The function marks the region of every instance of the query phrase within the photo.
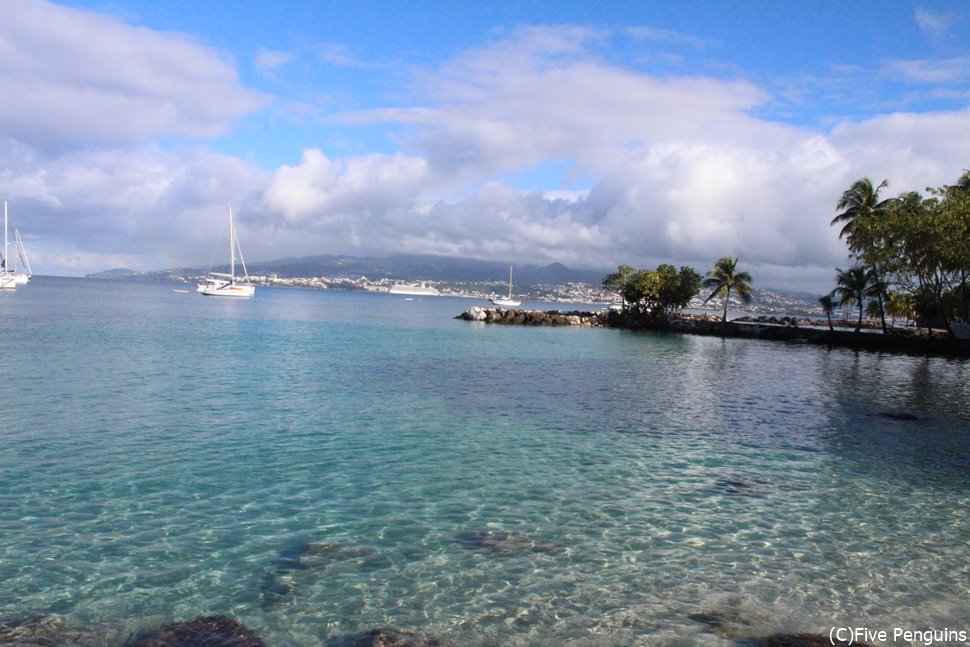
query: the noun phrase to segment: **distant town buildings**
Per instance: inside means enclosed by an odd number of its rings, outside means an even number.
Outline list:
[[[251,282],[259,286],[386,292],[401,279],[390,278],[370,279],[364,276],[356,277],[282,277],[272,273],[265,275],[250,275]],[[599,287],[585,283],[531,285],[518,290],[513,287],[513,294],[526,300],[559,303],[583,303],[603,306],[615,302],[616,295]],[[729,309],[736,311],[755,312],[762,314],[797,314],[815,316],[825,316],[817,303],[804,296],[794,296],[767,290],[754,289],[753,294],[754,299],[751,305],[746,306],[732,298]],[[437,289],[440,295],[484,300],[504,292],[507,285],[500,281],[472,282],[455,282],[427,280],[423,283]],[[704,303],[705,294],[699,294],[686,306],[690,310],[704,310],[719,311],[721,301]],[[166,278],[183,282],[196,282],[202,277],[177,275],[173,274]]]

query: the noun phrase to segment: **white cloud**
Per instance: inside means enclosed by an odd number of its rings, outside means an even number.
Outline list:
[[[62,149],[80,145],[147,141],[160,137],[204,138],[224,133],[233,120],[262,106],[267,98],[241,86],[232,66],[215,51],[185,37],[127,25],[99,14],[56,5],[38,0],[0,3],[0,83],[5,91],[0,106],[0,135],[43,149]]]
[[[633,37],[640,40],[657,42],[672,45],[682,45],[701,50],[715,46],[717,43],[711,40],[702,38],[668,29],[662,29],[644,25],[631,27],[625,31]]]
[[[963,83],[970,80],[970,57],[958,57],[940,60],[903,60],[890,62],[886,68],[886,72],[890,75],[904,80],[922,84],[940,84]]]
[[[955,181],[970,157],[970,111],[888,115],[839,124],[826,133],[753,117],[773,97],[754,83],[702,77],[656,77],[609,63],[591,53],[612,36],[605,32],[576,27],[523,29],[414,76],[412,105],[342,113],[330,118],[341,126],[386,126],[401,134],[401,151],[341,157],[309,141],[299,161],[272,170],[200,148],[170,152],[142,141],[219,132],[262,100],[240,85],[233,70],[216,52],[182,38],[131,27],[91,14],[30,1],[27,13],[45,13],[57,37],[39,35],[53,52],[41,62],[16,45],[2,44],[28,65],[23,74],[1,56],[3,77],[34,90],[34,97],[0,107],[10,119],[0,122],[0,191],[11,198],[18,220],[56,273],[100,270],[120,262],[143,269],[208,262],[231,201],[248,261],[324,253],[436,253],[526,263],[563,262],[566,266],[608,268],[618,265],[692,264],[701,272],[723,254],[739,255],[759,286],[829,288],[834,267],[845,262],[845,250],[830,222],[840,193],[858,178],[889,179],[894,193]],[[545,186],[515,187],[518,177],[548,168],[567,177],[549,175]],[[66,106],[45,107],[39,98],[87,93],[94,97]],[[87,37],[65,35],[59,22],[70,16]],[[97,63],[96,69],[74,79],[75,61]],[[267,49],[262,64],[269,70],[286,62]],[[143,80],[144,71],[167,65],[154,85]],[[40,74],[33,86],[21,78],[31,66]],[[130,114],[118,106],[144,105]],[[29,34],[38,29],[18,18]],[[110,106],[102,116],[91,106]],[[346,53],[335,47],[333,63]]]
[[[254,214],[252,193],[267,182],[266,174],[235,158],[196,148],[173,154],[149,147],[145,149],[104,149],[97,151],[79,151],[52,158],[23,155],[23,149],[0,156],[0,165],[4,167],[3,192],[10,197],[10,210],[23,233],[36,272],[45,273],[97,271],[113,267],[120,260],[133,269],[151,269],[209,261],[229,204],[242,210],[241,229],[245,230]]]
[[[915,9],[914,19],[920,29],[929,35],[934,38],[938,38],[947,32],[953,24],[954,20],[952,16],[939,14],[919,7]]]
[[[332,66],[340,68],[365,68],[374,67],[374,64],[365,62],[353,55],[346,46],[340,43],[326,43],[318,48],[317,55],[320,61]]]
[[[381,215],[412,202],[428,180],[427,164],[424,159],[404,156],[367,155],[342,161],[332,161],[316,148],[305,151],[299,165],[293,166],[284,165],[276,171],[264,194],[264,204],[268,210],[282,215],[283,223],[288,225],[305,223],[310,225],[333,219],[359,219]]]
[[[759,283],[830,280],[828,268],[845,262],[845,248],[829,225],[840,193],[861,176],[892,177],[900,192],[945,183],[962,167],[970,149],[965,113],[901,115],[839,125],[829,134],[759,120],[748,114],[770,97],[753,84],[700,77],[657,78],[612,66],[585,54],[584,44],[603,35],[583,30],[538,29],[518,31],[513,40],[468,53],[420,79],[435,101],[412,107],[341,114],[343,122],[404,124],[415,129],[408,148],[406,182],[387,182],[401,176],[401,159],[386,155],[334,161],[312,151],[297,168],[279,170],[267,202],[291,224],[328,222],[333,241],[374,252],[400,250],[535,262],[559,261],[568,265],[606,267],[619,264],[694,263],[700,270],[724,254],[740,255],[750,267],[766,268],[770,275],[756,278]],[[554,185],[542,193],[522,192],[495,181],[545,160],[570,160],[592,184],[561,201]],[[355,164],[367,172],[348,173]]]
[[[262,74],[269,75],[279,68],[289,63],[293,60],[293,54],[289,52],[261,49],[257,53],[253,62],[254,68]]]

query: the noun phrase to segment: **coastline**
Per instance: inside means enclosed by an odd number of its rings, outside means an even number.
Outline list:
[[[650,332],[753,339],[846,348],[859,351],[901,353],[910,355],[970,358],[970,340],[960,339],[941,334],[914,334],[910,331],[886,334],[879,332],[856,332],[852,329],[829,330],[826,323],[790,317],[748,317],[723,323],[718,316],[682,314],[666,322],[651,322],[616,311],[585,312],[581,311],[548,311],[474,307],[455,317],[458,319],[503,325],[601,327]]]

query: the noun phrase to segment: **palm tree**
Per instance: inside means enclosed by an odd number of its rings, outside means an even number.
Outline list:
[[[745,305],[751,302],[751,285],[752,279],[749,273],[735,271],[738,259],[726,256],[719,259],[713,268],[707,274],[702,284],[703,288],[715,288],[703,303],[723,294],[724,302],[723,321],[727,322],[727,309],[731,291],[734,290]]]
[[[887,333],[883,304],[885,289],[880,275],[884,273],[879,256],[877,250],[879,246],[879,225],[877,218],[886,214],[897,200],[892,198],[880,201],[879,196],[880,190],[889,186],[885,179],[875,189],[868,178],[861,178],[843,193],[837,205],[837,210],[842,211],[832,219],[830,225],[843,224],[838,238],[846,238],[849,249],[855,257],[877,272],[876,279],[879,287],[872,294],[877,298],[883,333]]]
[[[850,250],[852,246],[852,238],[859,222],[882,211],[890,204],[891,200],[879,201],[879,190],[888,187],[888,182],[884,179],[875,189],[868,178],[859,179],[848,189],[844,191],[837,205],[837,209],[843,212],[834,217],[829,226],[833,226],[840,223],[844,223],[839,235],[840,240],[845,237],[849,237]]]
[[[833,290],[832,295],[837,298],[841,304],[848,305],[858,304],[859,316],[855,331],[857,334],[861,329],[865,298],[871,295],[875,284],[873,271],[858,265],[847,270],[837,269],[837,287]]]
[[[900,317],[906,319],[911,319],[915,318],[915,313],[914,300],[911,294],[899,292],[892,292],[887,295],[885,303],[885,308],[887,312],[891,317],[891,326],[895,326],[895,318]]]
[[[836,305],[835,298],[832,293],[821,296],[818,301],[822,307],[827,319],[830,332],[834,332],[834,329],[831,317]]]

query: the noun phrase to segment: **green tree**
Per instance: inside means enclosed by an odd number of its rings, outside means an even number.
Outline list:
[[[620,265],[617,271],[606,276],[602,281],[602,285],[605,289],[618,295],[623,299],[624,307],[628,304],[624,293],[631,278],[634,273],[634,269],[628,265]]]
[[[949,278],[948,282],[954,320],[970,321],[970,171],[966,171],[955,185],[945,187],[940,190],[942,197],[940,206],[948,243],[945,247],[943,257],[943,267]]]
[[[931,197],[925,199],[914,192],[900,197],[895,223],[901,243],[898,255],[905,261],[910,283],[907,287],[915,296],[917,315],[927,320],[938,320],[952,334],[951,322],[958,320],[970,320],[970,216],[970,189],[962,187],[964,177],[959,184],[930,190]]]
[[[638,269],[631,274],[623,293],[623,298],[638,314],[648,317],[652,317],[651,305],[657,298],[661,289],[661,279],[657,273],[646,269]]]
[[[866,297],[872,295],[875,282],[873,271],[859,265],[846,270],[837,269],[837,286],[831,294],[838,299],[840,304],[848,306],[857,305],[859,312],[858,321],[855,329],[856,333],[860,332],[862,323]]]
[[[846,238],[851,251],[853,249],[855,240],[866,221],[871,220],[874,215],[886,209],[889,205],[888,201],[879,201],[879,191],[888,187],[888,182],[884,179],[875,189],[868,178],[859,179],[848,189],[844,191],[837,205],[836,209],[843,212],[834,217],[829,225],[843,224],[839,234],[840,239]]]
[[[673,265],[663,264],[658,267],[656,272],[660,280],[660,288],[651,307],[655,316],[667,319],[683,309],[698,292],[701,285],[702,278],[692,267],[682,266],[678,272]]]
[[[831,316],[835,309],[836,303],[832,293],[821,296],[818,300],[826,316],[830,332],[834,332],[834,328]]]
[[[861,178],[843,193],[836,207],[839,212],[829,225],[843,224],[838,237],[845,238],[851,254],[874,272],[877,288],[873,294],[878,302],[883,332],[887,332],[883,308],[884,288],[886,284],[884,277],[894,270],[899,260],[898,255],[893,253],[895,245],[895,228],[889,217],[893,212],[895,199],[880,200],[879,192],[889,184],[884,180],[876,188],[868,178]]]
[[[705,299],[705,303],[716,297],[723,296],[724,300],[723,321],[727,322],[727,311],[730,295],[733,289],[744,304],[751,303],[751,287],[752,277],[746,272],[737,272],[737,265],[738,259],[728,256],[719,259],[708,273],[702,284],[703,289],[713,289],[710,295]]]
[[[624,300],[624,311],[631,312],[645,320],[661,321],[666,320],[684,307],[699,290],[701,279],[700,275],[690,267],[682,266],[679,272],[671,265],[660,265],[656,271],[644,269],[634,269],[629,266],[621,265],[617,271],[604,278],[603,282],[604,288],[619,294]]]
[[[888,293],[885,303],[886,312],[891,316],[891,326],[894,327],[896,318],[915,319],[915,311],[913,298],[908,294],[897,291]]]
[[[837,214],[830,224],[841,225],[840,238],[844,238],[854,261],[868,272],[870,285],[865,296],[877,302],[868,306],[874,316],[878,315],[885,333],[887,315],[892,316],[886,301],[892,289],[910,294],[915,311],[912,316],[919,320],[936,321],[952,334],[952,321],[970,321],[970,171],[964,171],[956,184],[939,188],[926,188],[929,198],[912,191],[883,201],[879,194],[888,185],[884,181],[876,187],[866,178],[859,180],[843,193],[837,205]]]

